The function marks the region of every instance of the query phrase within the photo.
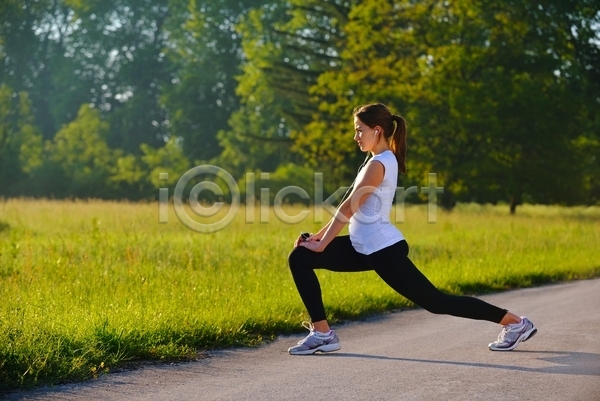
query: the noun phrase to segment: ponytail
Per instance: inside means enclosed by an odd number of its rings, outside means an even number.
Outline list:
[[[407,144],[406,140],[407,134],[407,124],[405,120],[402,116],[397,115],[393,115],[393,119],[396,123],[396,126],[392,135],[390,139],[390,147],[392,151],[395,155],[398,163],[398,169],[401,174],[406,174],[406,167],[405,163],[406,159]]]

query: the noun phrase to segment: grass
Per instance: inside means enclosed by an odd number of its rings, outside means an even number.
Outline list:
[[[230,226],[213,234],[200,234],[183,227],[170,208],[168,224],[158,224],[158,204],[125,203],[90,201],[9,200],[0,203],[0,390],[31,387],[36,385],[88,379],[135,360],[176,360],[197,358],[198,351],[219,347],[255,345],[278,334],[302,331],[300,322],[307,317],[288,270],[286,258],[299,231],[317,231],[311,212],[305,222],[293,225],[281,223],[270,210],[269,223],[260,223],[260,210],[255,209],[255,223],[245,223],[243,206]],[[452,293],[482,293],[551,282],[599,276],[600,208],[520,207],[515,216],[508,215],[507,207],[460,205],[451,213],[438,212],[437,224],[427,224],[426,206],[406,207],[405,222],[399,225],[410,243],[412,259],[439,288]],[[319,271],[326,307],[333,322],[412,305],[390,289],[373,273],[334,273]],[[286,207],[287,214],[298,214],[300,207]]]

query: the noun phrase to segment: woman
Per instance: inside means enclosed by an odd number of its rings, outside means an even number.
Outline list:
[[[408,257],[409,248],[402,233],[388,220],[396,187],[398,171],[405,174],[406,140],[406,121],[400,116],[392,114],[385,105],[378,103],[357,107],[354,111],[355,134],[354,138],[362,152],[370,152],[373,156],[358,174],[349,197],[341,203],[332,219],[317,233],[306,238],[300,237],[295,242],[293,251],[289,254],[289,265],[297,288],[313,323],[304,322],[310,331],[309,335],[288,350],[291,355],[302,355],[340,350],[340,343],[337,335],[328,325],[322,300],[320,286],[314,269],[321,268],[339,272],[353,272],[373,270],[391,287],[407,299],[432,313],[445,314],[472,319],[487,320],[504,326],[497,340],[488,346],[491,351],[506,351],[514,349],[519,343],[532,337],[537,330],[531,321],[473,297],[448,295],[441,292],[419,271]],[[337,236],[346,223],[349,223],[349,236]]]

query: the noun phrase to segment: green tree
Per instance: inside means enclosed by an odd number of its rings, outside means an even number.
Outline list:
[[[0,196],[16,196],[22,191],[27,192],[27,174],[41,164],[42,136],[33,124],[33,117],[30,100],[26,92],[15,93],[11,88],[5,85],[0,85]]]
[[[62,1],[52,1],[48,0],[30,1],[7,0],[0,3],[0,82],[8,85],[17,92],[26,91],[31,99],[34,123],[41,131],[46,139],[51,139],[62,124],[73,119],[80,104],[85,101],[90,88],[83,85],[74,85],[73,73],[78,68],[73,58],[68,56],[73,32],[77,30],[75,25],[71,24],[72,10]]]
[[[124,155],[117,152],[116,162],[111,169],[109,181],[114,188],[114,196],[118,198],[135,199],[140,199],[153,197],[154,193],[154,189],[150,184],[148,171],[140,160],[140,156],[129,154]]]
[[[190,168],[190,163],[183,151],[180,142],[173,139],[167,142],[163,147],[156,149],[144,144],[141,145],[142,153],[141,160],[144,165],[144,169],[147,173],[147,179],[152,185],[156,189],[167,186],[174,186],[182,175]],[[160,180],[160,173],[166,173],[169,177],[165,180]]]
[[[111,192],[109,177],[117,155],[106,143],[106,138],[110,129],[108,122],[102,120],[99,110],[84,104],[80,109],[76,119],[63,127],[48,144],[47,149],[48,154],[47,162],[50,171],[56,172],[57,166],[65,180],[51,180],[58,184],[55,190],[48,192],[57,196],[71,196],[81,198],[93,197],[98,198],[110,198]]]
[[[272,39],[272,24],[284,15],[280,4],[252,9],[248,14],[243,16],[237,26],[237,30],[242,39],[241,43],[244,59],[241,69],[242,73],[238,78],[236,92],[241,106],[230,115],[228,122],[230,129],[220,131],[217,136],[222,152],[212,161],[224,168],[236,177],[241,178],[246,171],[260,170],[265,171],[274,171],[281,161],[290,158],[289,148],[291,144],[289,123],[287,125],[280,106],[280,99],[276,98],[274,89],[267,80],[265,69],[270,67],[273,54],[282,55],[279,47]]]
[[[215,2],[196,0],[190,0],[187,4],[187,8],[182,11],[178,29],[173,31],[170,39],[171,45],[165,48],[166,57],[174,66],[171,76],[171,85],[164,87],[162,101],[169,114],[171,133],[183,139],[182,147],[188,158],[207,161],[219,154],[221,150],[217,138],[217,131],[227,128],[227,121],[230,115],[238,106],[238,100],[235,94],[235,76],[239,71],[240,56],[239,37],[235,31],[234,25],[240,17],[250,6],[248,1],[232,1],[226,0]]]
[[[495,201],[510,201],[512,213],[520,201],[575,203],[585,201],[586,197],[578,188],[584,188],[580,153],[575,145],[585,129],[582,114],[591,112],[590,103],[596,108],[598,103],[584,95],[593,73],[589,72],[583,54],[590,59],[595,51],[581,49],[598,45],[586,42],[587,37],[573,34],[572,25],[588,26],[597,15],[592,11],[591,2],[574,2],[563,8],[527,1],[494,3],[466,0],[453,2],[433,1],[418,2],[374,0],[357,5],[350,13],[350,22],[344,27],[349,39],[342,55],[344,65],[341,71],[322,74],[313,90],[322,100],[321,109],[338,117],[339,124],[322,124],[310,133],[320,137],[325,131],[337,129],[343,121],[342,112],[355,103],[383,101],[405,115],[409,122],[409,178],[421,180],[426,172],[439,172],[445,188],[444,204],[451,208],[456,200]],[[322,153],[328,158],[333,147],[324,142]],[[311,144],[314,138],[306,135],[303,140]]]
[[[170,133],[168,115],[160,98],[165,87],[171,85],[171,66],[164,52],[169,45],[170,28],[177,25],[179,1],[119,0],[99,1],[79,0],[64,0],[72,9],[72,24],[75,28],[68,51],[78,67],[74,70],[76,81],[89,83],[90,91],[87,100],[104,114],[111,126],[107,141],[110,146],[122,149],[128,153],[138,153],[140,144],[145,143],[159,147]]]
[[[244,60],[237,90],[241,105],[228,121],[232,129],[219,133],[220,144],[224,149],[219,161],[227,165],[239,174],[245,169],[268,171],[275,171],[277,166],[290,162],[309,167],[316,167],[313,154],[302,145],[294,146],[294,138],[298,138],[319,111],[310,94],[310,89],[317,81],[318,76],[325,71],[339,68],[339,52],[343,42],[342,26],[346,21],[350,4],[336,0],[322,1],[304,1],[290,0],[258,7],[244,16],[238,26],[242,41]],[[328,166],[319,165],[323,169]]]

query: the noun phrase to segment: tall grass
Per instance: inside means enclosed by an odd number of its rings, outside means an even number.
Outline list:
[[[168,224],[158,224],[157,204],[80,201],[7,200],[0,203],[0,385],[3,390],[89,378],[133,360],[195,358],[198,350],[235,345],[254,345],[277,334],[302,330],[298,323],[307,317],[287,268],[287,256],[299,231],[317,231],[311,212],[303,223],[292,225],[281,223],[271,212],[268,223],[260,223],[260,210],[255,210],[255,223],[246,223],[243,207],[230,225],[215,234],[200,234],[184,228],[171,211]],[[407,207],[404,224],[399,224],[411,247],[411,258],[438,287],[451,293],[479,293],[533,285],[551,281],[585,278],[600,275],[600,208],[520,207],[516,216],[509,216],[505,207],[461,205],[451,213],[438,212],[437,224],[427,224],[426,206]],[[333,322],[411,305],[371,273],[334,273],[319,271],[326,306]],[[288,214],[298,214],[300,207],[287,207]]]

